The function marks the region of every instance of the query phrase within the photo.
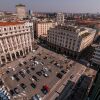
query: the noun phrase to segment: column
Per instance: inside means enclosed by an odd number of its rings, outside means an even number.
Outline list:
[[[1,57],[0,55],[0,63],[3,64]]]
[[[26,41],[27,39],[26,43],[27,41],[28,52],[29,54],[29,49],[28,38],[28,34],[26,34]]]
[[[7,62],[6,53],[4,47],[4,46],[1,40],[0,39],[0,43],[3,50],[5,61],[6,62]]]
[[[15,53],[14,51],[15,59],[17,59],[16,51]]]
[[[10,37],[11,44],[12,46],[13,51],[14,50],[13,41],[12,42],[12,37]]]
[[[19,38],[21,46],[23,53],[23,57],[25,55],[22,44],[24,42],[21,40],[21,36],[22,36],[21,34]]]
[[[18,44],[16,36],[14,37],[15,39],[16,45],[17,47],[17,51],[18,49]]]
[[[32,45],[31,36],[29,32],[29,41],[31,48],[31,52],[32,50]]]
[[[24,34],[23,33],[22,37],[24,48],[25,49],[26,45],[25,44]],[[24,49],[24,53],[26,54],[26,52]]]
[[[4,58],[5,56],[5,62],[8,62],[7,57],[5,54]]]
[[[8,51],[10,55],[11,61],[13,61],[13,59],[11,55],[8,43],[7,38],[5,38],[5,42],[7,45]]]

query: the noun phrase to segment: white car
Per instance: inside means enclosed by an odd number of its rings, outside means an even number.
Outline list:
[[[11,78],[12,80],[16,80],[15,79],[12,75]]]
[[[33,54],[36,50],[32,50]]]
[[[41,96],[38,94],[37,94],[33,96],[32,99],[33,100],[42,100]]]
[[[35,80],[32,78],[30,78],[30,81],[34,82]]]
[[[48,74],[46,73],[42,74],[46,77],[48,77]]]
[[[39,64],[39,62],[37,61],[35,61],[35,64]]]
[[[48,72],[50,70],[48,68],[44,67],[43,66],[43,70],[44,72]]]

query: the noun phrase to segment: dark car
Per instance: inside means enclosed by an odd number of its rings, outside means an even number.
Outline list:
[[[66,74],[66,71],[65,70],[61,70],[62,73],[65,74]]]
[[[39,71],[35,73],[40,76],[43,74],[41,73],[43,72]]]
[[[12,95],[10,96],[14,96],[15,95],[15,91],[13,90],[11,90],[8,92]]]
[[[33,74],[32,78],[36,81],[40,80],[35,76]]]
[[[32,67],[31,70],[34,71],[36,69]]]
[[[60,73],[59,72],[56,76],[61,79],[63,75]]]
[[[19,94],[19,89],[18,88],[14,88],[14,92],[17,94]]]
[[[49,91],[49,87],[46,85],[45,84],[41,90],[43,93],[43,94],[47,94]]]
[[[71,75],[70,78],[71,79],[75,76],[73,75]]]
[[[26,66],[27,62],[26,61],[23,62]]]
[[[27,87],[24,83],[21,83],[20,86],[24,89]]]
[[[21,71],[19,72],[22,77],[24,78],[25,76],[24,72]]]
[[[8,74],[11,72],[8,70],[5,72]]]
[[[33,83],[29,84],[31,85],[34,90],[36,87],[37,86]]]
[[[29,74],[30,74],[30,70],[28,69],[25,71]]]
[[[20,62],[19,64],[20,68],[22,65]]]
[[[17,81],[21,80],[18,78],[18,74],[14,74],[13,76],[16,80]]]

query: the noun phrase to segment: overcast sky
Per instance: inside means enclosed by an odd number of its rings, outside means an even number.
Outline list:
[[[15,5],[21,3],[26,5],[27,9],[30,9],[34,11],[50,12],[84,12],[82,13],[86,12],[95,13],[100,12],[100,0],[0,0],[0,11],[2,10],[11,11],[15,11]]]

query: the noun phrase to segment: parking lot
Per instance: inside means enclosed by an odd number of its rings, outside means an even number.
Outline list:
[[[69,61],[70,63],[70,59],[67,59],[67,58],[52,52],[45,51],[41,51],[41,52],[34,54],[35,53],[31,53],[31,56],[27,58],[28,57],[23,58],[23,61],[18,61],[18,62],[15,67],[14,65],[12,68],[12,66],[8,69],[7,69],[5,74],[4,74],[2,78],[3,78],[5,86],[7,86],[8,89],[11,95],[12,100],[15,98],[26,97],[29,99],[36,94],[38,94],[42,97],[51,90],[51,89],[62,77],[65,73],[70,70],[71,65],[71,63],[69,68],[68,66]],[[48,91],[43,91],[44,86],[47,90]],[[21,99],[16,99],[19,100]]]

